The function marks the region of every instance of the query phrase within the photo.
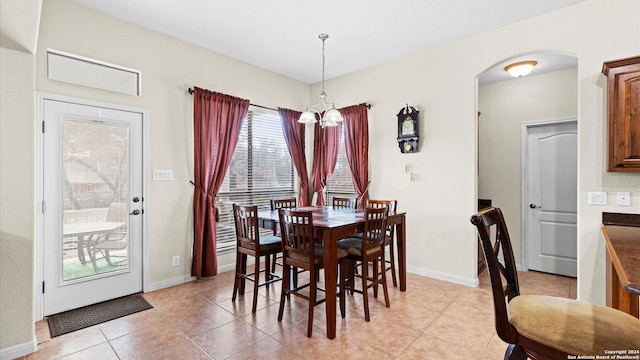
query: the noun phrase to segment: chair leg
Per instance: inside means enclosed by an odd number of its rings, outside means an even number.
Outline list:
[[[507,360],[527,360],[527,356],[522,347],[518,345],[514,344],[510,344],[506,350],[504,359]]]
[[[240,282],[240,278],[241,264],[241,254],[237,253],[236,256],[236,261],[235,274],[233,291],[232,296],[232,302],[236,300],[237,295],[239,288]]]
[[[347,281],[345,276],[348,271],[345,268],[345,260],[339,262],[339,278],[340,280],[339,285],[340,309],[341,317],[344,318],[346,317],[346,301],[345,282]]]
[[[385,301],[385,305],[386,307],[390,307],[390,303],[389,299],[387,283],[386,276],[386,272],[384,258],[380,261],[382,262],[381,277],[381,278],[376,277],[376,281],[377,281],[381,282]]]
[[[258,296],[259,281],[260,275],[260,257],[256,257],[254,267],[254,283],[253,296],[252,309],[252,313],[256,312]],[[265,280],[268,280],[268,271],[265,271]]]
[[[374,296],[377,300],[378,294],[378,288],[379,280],[378,282],[379,276],[379,264],[378,259],[374,259],[372,262],[373,268],[372,266],[373,274],[374,284],[373,288]],[[382,266],[383,270],[382,271],[384,272],[385,265],[383,261]]]
[[[315,270],[309,271],[310,275],[309,291],[310,289],[309,298],[308,323],[307,336],[309,339],[312,335],[313,325],[313,318],[314,308],[316,303],[317,289],[317,278],[316,276],[317,272]]]
[[[395,252],[394,248],[393,241],[392,241],[389,247],[389,253],[391,269],[393,286],[395,287],[399,286],[397,284],[396,270],[395,261]]]
[[[367,281],[368,283],[368,262],[364,261],[362,263],[362,288],[364,304],[365,317],[365,321],[368,322],[370,321],[369,305],[368,292]]]
[[[290,288],[290,277],[291,269],[289,265],[283,263],[283,275],[281,295],[278,316],[278,322],[282,321],[285,302],[288,295],[288,291]]]
[[[268,290],[270,285],[269,281],[273,278],[273,271],[271,271],[271,256],[266,254],[265,259],[265,278],[266,284],[265,286]],[[258,278],[257,276],[256,279]]]
[[[245,254],[240,254],[241,259],[240,268],[241,274],[246,274],[247,272],[247,255]],[[244,296],[246,280],[244,276],[240,276],[239,279],[239,294]]]

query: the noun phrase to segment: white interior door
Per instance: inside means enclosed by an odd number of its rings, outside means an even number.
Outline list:
[[[536,126],[527,127],[525,172],[526,188],[524,208],[526,222],[525,229],[528,269],[574,277],[577,273],[577,121],[573,121]]]
[[[45,316],[142,291],[142,183],[142,138],[142,113],[54,100],[45,98],[43,108],[43,201],[43,310]]]

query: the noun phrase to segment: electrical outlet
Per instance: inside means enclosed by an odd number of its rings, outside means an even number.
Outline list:
[[[175,267],[179,266],[180,264],[180,259],[179,255],[175,255],[177,256],[173,256],[172,261],[172,266]]]
[[[617,205],[620,206],[630,206],[630,193],[628,192],[617,192]]]

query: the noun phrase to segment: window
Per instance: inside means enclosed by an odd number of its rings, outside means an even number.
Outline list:
[[[291,158],[283,135],[280,117],[277,111],[262,108],[250,105],[249,111],[243,125],[233,157],[223,183],[216,198],[216,206],[219,211],[219,221],[217,227],[217,249],[219,254],[235,251],[236,243],[232,204],[249,205],[256,205],[261,209],[269,209],[269,199],[294,197],[294,170]],[[272,232],[265,229],[265,234]]]
[[[355,197],[356,195],[352,179],[352,174],[346,155],[346,151],[344,130],[344,126],[343,124],[340,144],[339,153],[333,175],[328,179],[325,194],[325,204],[331,204],[332,198],[336,196],[341,197]]]

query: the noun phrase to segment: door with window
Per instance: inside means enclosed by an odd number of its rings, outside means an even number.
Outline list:
[[[143,113],[102,106],[49,99],[43,99],[43,169],[42,173],[43,193],[43,308],[45,316],[142,291],[142,224],[143,220],[142,177],[143,139],[142,135]]]

